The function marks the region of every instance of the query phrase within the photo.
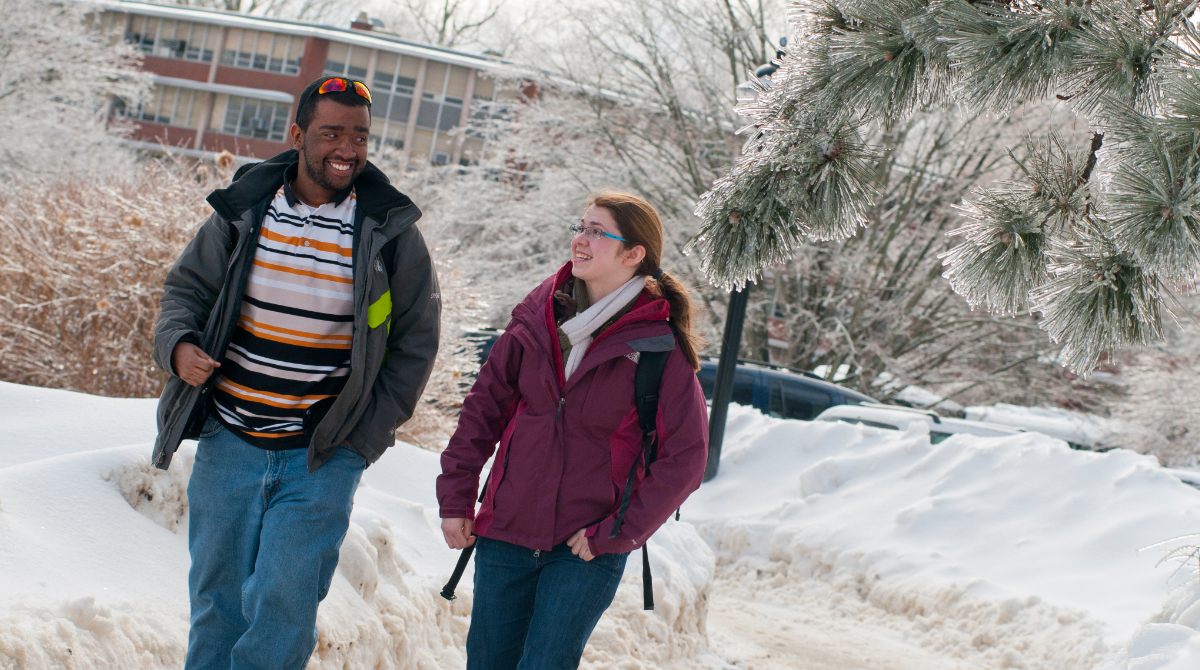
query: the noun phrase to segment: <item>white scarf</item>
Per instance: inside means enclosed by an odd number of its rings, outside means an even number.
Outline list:
[[[579,366],[592,341],[595,331],[626,305],[637,297],[645,286],[646,279],[645,275],[637,275],[614,291],[561,325],[561,329],[568,337],[572,347],[564,371],[564,378],[569,379]]]

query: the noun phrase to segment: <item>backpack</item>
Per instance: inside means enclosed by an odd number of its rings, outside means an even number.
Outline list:
[[[669,351],[639,352],[635,376],[634,397],[639,426],[642,430],[642,448],[641,459],[647,476],[650,466],[657,458],[658,443],[656,427],[658,406],[658,394]],[[630,501],[639,459],[635,458],[630,470],[620,505],[609,538],[615,538],[621,527]],[[448,600],[455,599],[454,591],[462,576],[473,552],[474,544],[463,549],[453,573],[439,595]],[[644,543],[642,547],[643,569],[643,588],[644,610],[654,610],[652,577],[647,548]],[[486,479],[478,500],[482,501],[487,485]],[[677,509],[675,516],[678,521],[680,515]]]

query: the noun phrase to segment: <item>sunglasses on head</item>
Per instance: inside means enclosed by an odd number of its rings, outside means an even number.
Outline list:
[[[344,78],[334,77],[323,82],[317,90],[317,94],[324,94],[334,92],[340,92],[351,90],[367,100],[369,104],[372,103],[372,98],[369,90],[366,85],[361,82]]]

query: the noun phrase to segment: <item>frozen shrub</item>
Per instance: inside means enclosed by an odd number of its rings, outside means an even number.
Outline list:
[[[165,274],[211,210],[204,200],[210,190],[229,180],[228,172],[211,165],[194,165],[171,161],[154,161],[142,165],[135,178],[81,178],[11,190],[19,194],[0,199],[0,236],[7,241],[0,268],[0,380],[119,397],[157,397],[166,377],[151,359],[153,329]]]

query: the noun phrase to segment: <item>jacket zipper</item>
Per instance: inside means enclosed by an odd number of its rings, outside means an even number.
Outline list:
[[[560,400],[556,414],[555,421],[558,422],[560,421],[563,407],[565,403],[565,396],[561,396]]]

